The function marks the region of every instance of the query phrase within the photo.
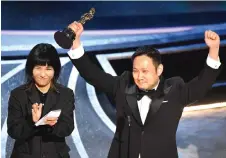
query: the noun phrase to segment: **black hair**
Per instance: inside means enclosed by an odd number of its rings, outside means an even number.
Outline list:
[[[59,57],[57,51],[53,45],[45,43],[41,43],[36,45],[31,49],[31,50],[27,58],[25,69],[26,80],[27,84],[34,83],[33,77],[33,70],[35,66],[39,65],[43,65],[43,66],[47,64],[48,66],[52,66],[54,70],[54,74],[53,81],[54,84],[57,80],[60,74],[61,69],[61,65]]]
[[[159,64],[162,64],[160,52],[156,49],[150,46],[144,46],[137,48],[137,49],[134,54],[133,54],[131,58],[133,64],[135,58],[138,56],[146,55],[146,56],[150,57],[153,61],[154,66],[157,68]]]

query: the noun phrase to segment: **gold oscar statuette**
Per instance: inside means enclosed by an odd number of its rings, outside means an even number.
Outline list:
[[[68,28],[66,28],[61,31],[59,31],[55,32],[54,37],[55,40],[57,44],[61,47],[65,49],[67,49],[71,48],[73,41],[76,37],[76,36],[72,29],[71,29],[67,27]],[[81,25],[84,25],[88,20],[92,19],[95,13],[95,9],[93,8],[91,8],[89,12],[82,15],[79,21],[76,22],[83,24]]]

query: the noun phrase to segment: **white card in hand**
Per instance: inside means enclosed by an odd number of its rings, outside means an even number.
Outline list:
[[[45,119],[48,117],[59,117],[61,112],[61,109],[57,109],[59,110],[55,110],[51,111],[40,119],[39,121],[35,123],[35,126],[44,125],[45,125]]]

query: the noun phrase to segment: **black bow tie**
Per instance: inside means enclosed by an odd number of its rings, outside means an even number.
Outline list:
[[[156,91],[155,89],[145,91],[143,90],[138,89],[137,94],[137,99],[138,101],[142,99],[141,98],[145,95],[146,95],[150,98],[152,98],[154,95]]]

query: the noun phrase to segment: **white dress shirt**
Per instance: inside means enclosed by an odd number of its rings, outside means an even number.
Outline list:
[[[148,110],[149,112],[150,105],[152,101],[153,100],[146,95],[145,95],[140,99],[142,100],[137,101],[138,107],[142,122],[144,124],[145,121],[147,116]],[[156,90],[159,84],[159,83],[154,87],[156,88],[152,88]]]
[[[145,95],[140,99],[142,100],[137,101],[138,107],[142,122],[144,125],[149,109],[150,109],[150,105],[152,101],[153,100],[146,95]],[[159,82],[154,89],[156,90],[159,84]],[[139,158],[140,158],[140,154],[139,153]]]
[[[152,100],[146,95],[144,95],[141,100],[137,101],[138,105],[138,107],[142,122],[144,125],[145,119],[146,121],[147,114],[149,110],[150,106]],[[79,47],[73,50],[72,49],[68,51],[68,55],[69,55],[71,59],[77,59],[83,56],[84,52],[84,49],[82,43]],[[221,63],[219,59],[218,60],[218,61],[215,60],[208,56],[206,61],[207,65],[214,69],[218,69],[220,67]],[[158,86],[158,84],[154,89],[156,90]],[[139,153],[139,158],[141,157]]]

